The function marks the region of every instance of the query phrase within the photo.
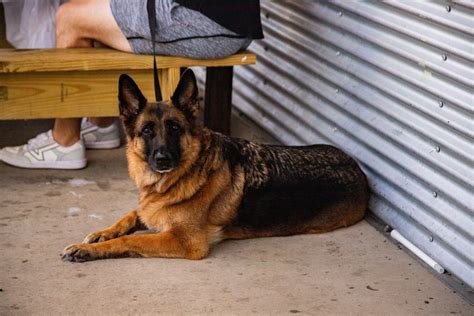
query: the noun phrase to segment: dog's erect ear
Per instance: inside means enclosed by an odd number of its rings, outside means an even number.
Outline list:
[[[119,108],[120,114],[123,118],[124,122],[129,119],[137,116],[137,115],[143,108],[146,104],[147,100],[143,95],[137,85],[132,78],[125,74],[122,74],[119,79]]]
[[[199,109],[198,100],[198,89],[194,73],[191,69],[187,69],[183,74],[173,95],[171,99],[174,105],[178,108],[185,114],[188,119],[193,120],[196,116]]]

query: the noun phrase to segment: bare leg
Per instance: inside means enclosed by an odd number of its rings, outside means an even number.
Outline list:
[[[67,118],[65,119],[56,119],[54,124],[53,133],[53,138],[61,145],[66,147],[74,145],[80,138],[80,119],[72,118]]]
[[[132,51],[127,40],[120,30],[112,14],[110,7],[109,0],[73,0],[60,6],[56,13],[56,48],[70,48],[93,47],[93,41],[97,41],[116,49],[128,52]],[[70,118],[65,119],[56,119],[53,131],[53,136],[56,141],[63,146],[71,146],[79,140],[80,136],[80,119]],[[113,122],[113,118],[96,118],[91,122],[101,127],[107,127]]]
[[[88,120],[98,127],[103,128],[110,126],[110,125],[114,123],[115,117],[89,117]]]
[[[111,12],[109,0],[73,0],[60,6],[56,13],[56,35],[58,48],[77,47],[92,47],[92,40],[97,41],[110,47],[127,52],[132,52],[130,45],[117,24]]]

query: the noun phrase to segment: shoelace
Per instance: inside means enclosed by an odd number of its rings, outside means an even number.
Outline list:
[[[29,140],[28,141],[26,145],[28,149],[28,150],[35,149],[45,143],[47,140],[52,138],[52,130],[49,130],[49,131],[42,133],[39,134],[35,137]]]

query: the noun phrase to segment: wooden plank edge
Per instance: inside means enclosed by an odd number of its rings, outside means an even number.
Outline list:
[[[91,60],[87,62],[78,58],[68,59],[62,60],[60,64],[54,65],[49,64],[47,60],[38,59],[34,62],[42,66],[28,67],[28,64],[19,60],[10,61],[7,59],[2,60],[1,49],[0,51],[0,73],[44,72],[63,71],[85,71],[108,70],[145,70],[153,68],[153,60],[152,56],[146,55],[139,55],[123,56],[128,54],[126,53],[117,52],[117,54],[111,54],[109,57],[114,59],[114,65],[107,65],[99,60]],[[256,63],[256,55],[249,52],[241,52],[225,58],[209,60],[201,59],[194,59],[179,57],[157,56],[157,64],[159,69],[164,69],[180,67],[220,67],[242,65],[250,65]],[[74,66],[67,66],[68,63]]]

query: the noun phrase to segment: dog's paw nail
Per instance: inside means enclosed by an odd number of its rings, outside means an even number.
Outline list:
[[[113,236],[107,232],[103,231],[98,231],[100,232],[95,232],[90,234],[85,237],[82,243],[85,244],[87,244],[101,242],[114,238],[114,236]]]
[[[97,233],[92,233],[88,235],[84,238],[84,239],[82,243],[85,244],[93,243],[97,242],[97,241],[99,237],[98,235],[97,237]]]
[[[89,252],[80,245],[70,245],[64,249],[61,255],[61,259],[65,261],[76,262],[83,262],[89,260],[93,259],[92,258]]]

